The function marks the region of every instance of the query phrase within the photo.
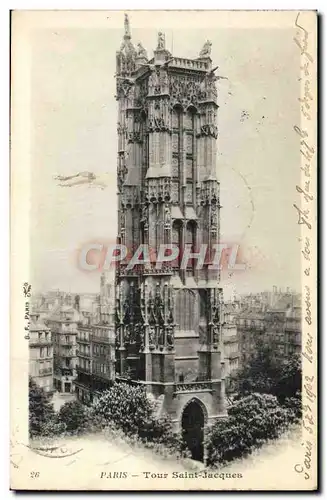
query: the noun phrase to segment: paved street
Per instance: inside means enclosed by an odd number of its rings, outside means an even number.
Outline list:
[[[67,393],[63,393],[55,392],[53,396],[52,402],[54,406],[55,411],[59,411],[61,407],[64,404],[69,401],[73,401],[76,400],[76,396],[75,394]]]

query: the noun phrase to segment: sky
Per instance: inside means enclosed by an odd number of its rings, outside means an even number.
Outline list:
[[[293,42],[294,31],[291,21],[267,23],[253,13],[249,24],[222,15],[205,22],[202,18],[186,17],[180,12],[154,16],[150,19],[138,12],[130,12],[130,18],[133,43],[141,41],[150,58],[156,45],[158,31],[165,31],[167,48],[179,57],[196,58],[206,39],[212,40],[212,66],[220,66],[216,73],[228,78],[218,81],[218,150],[217,173],[221,187],[221,242],[240,245],[240,252],[248,264],[246,270],[226,275],[222,283],[228,294],[231,290],[241,293],[271,289],[273,285],[300,290],[301,251],[300,244],[300,230],[293,204],[297,199],[296,186],[300,181],[300,160],[299,145],[293,126],[300,123],[299,92],[299,50]],[[115,98],[115,55],[123,36],[123,12],[97,14],[68,13],[65,17],[50,11],[43,14],[42,22],[34,22],[27,41],[31,56],[30,74],[26,84],[30,86],[30,186],[30,248],[31,280],[34,290],[62,289],[73,292],[97,292],[99,288],[99,271],[88,272],[80,270],[75,259],[79,249],[88,242],[114,242],[116,234],[116,209],[117,104]],[[103,190],[95,187],[79,186],[69,188],[59,187],[54,175],[72,175],[86,170],[106,177],[109,186]]]

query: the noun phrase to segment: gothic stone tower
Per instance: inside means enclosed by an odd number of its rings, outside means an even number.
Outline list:
[[[198,405],[203,415],[204,425],[225,414],[225,397],[221,327],[222,323],[222,291],[219,287],[219,271],[211,268],[214,246],[219,240],[220,225],[219,184],[216,177],[217,93],[210,55],[211,42],[206,42],[198,57],[193,60],[175,57],[165,48],[165,34],[158,33],[158,44],[150,61],[140,42],[136,50],[132,43],[128,18],[125,14],[125,31],[121,47],[116,56],[118,116],[118,241],[132,253],[141,245],[148,245],[150,261],[132,268],[128,267],[128,258],[121,262],[116,272],[116,358],[118,379],[145,385],[147,390],[157,401],[161,411],[170,414],[178,430],[182,424],[183,415],[189,404]],[[171,262],[156,265],[155,255],[162,243],[181,249],[181,255],[186,247],[194,254],[202,243],[209,247],[203,268],[197,269],[197,259],[190,259],[184,270],[181,265],[182,255]],[[147,260],[143,251],[139,258]]]

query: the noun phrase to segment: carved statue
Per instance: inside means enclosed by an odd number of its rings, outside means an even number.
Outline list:
[[[211,53],[211,49],[212,43],[211,41],[207,40],[204,45],[200,52],[199,57],[210,57]]]
[[[147,53],[142,44],[140,43],[138,43],[137,46],[137,55],[139,58],[143,58],[147,59]]]
[[[140,347],[142,350],[145,346],[144,341],[144,331],[142,327],[140,330],[139,337],[140,343]]]
[[[163,326],[160,326],[159,329],[159,335],[158,342],[159,346],[163,346],[164,344],[164,330]]]
[[[149,328],[149,345],[152,346],[154,345],[155,339],[155,327],[154,325],[150,325]]]
[[[173,332],[173,328],[169,325],[168,325],[166,330],[167,334],[166,333],[167,343],[168,347],[173,347],[174,343]]]
[[[164,221],[165,227],[166,229],[170,228],[171,224],[171,215],[170,210],[168,206],[165,206],[165,210]]]
[[[148,209],[146,204],[144,204],[142,205],[141,216],[141,221],[139,222],[145,223],[147,221],[148,217]]]
[[[160,50],[165,49],[165,37],[164,33],[160,32],[158,34],[158,41],[157,50]]]
[[[153,91],[154,89],[154,93],[160,93],[160,83],[159,74],[157,71],[153,71],[149,78],[148,83],[149,92]]]
[[[213,328],[213,344],[217,344],[219,339],[219,331],[218,326],[215,325]]]
[[[165,72],[167,71],[163,72],[162,79],[162,86],[164,87],[168,87],[169,85],[169,81],[167,72]]]
[[[131,334],[130,329],[130,325],[125,325],[124,339],[125,343],[128,343],[130,340],[130,335],[131,337],[130,332]]]

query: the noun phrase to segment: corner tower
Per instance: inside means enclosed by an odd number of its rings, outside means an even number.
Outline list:
[[[216,178],[217,92],[210,54],[212,44],[207,40],[198,57],[192,60],[173,56],[166,48],[164,33],[159,33],[153,58],[149,59],[140,42],[136,49],[132,43],[128,17],[125,15],[125,31],[121,47],[116,56],[116,98],[118,102],[118,242],[126,246],[131,255],[141,245],[149,249],[149,260],[142,254],[147,263],[131,268],[128,259],[121,262],[116,272],[116,358],[118,379],[145,385],[148,392],[161,401],[160,408],[171,415],[178,429],[182,424],[185,408],[198,404],[206,423],[225,413],[225,396],[222,349],[222,290],[219,286],[219,271],[210,266],[215,248],[219,241],[220,223],[219,184]],[[181,251],[175,260],[158,265],[156,258],[160,246],[166,244]],[[206,261],[197,269],[197,259],[189,259],[186,266],[181,266],[184,252],[198,253],[201,245],[207,245]]]

